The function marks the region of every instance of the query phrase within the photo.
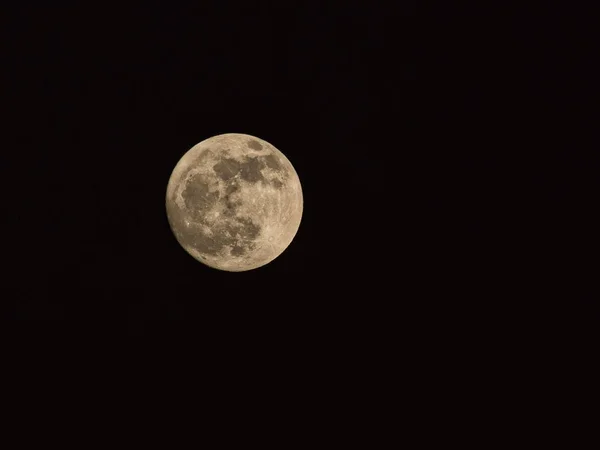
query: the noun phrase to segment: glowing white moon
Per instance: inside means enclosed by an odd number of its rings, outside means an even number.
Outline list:
[[[209,138],[192,147],[179,161],[172,172],[167,188],[166,208],[169,224],[178,242],[194,258],[213,268],[229,271],[245,271],[260,267],[274,260],[290,245],[298,230],[303,212],[303,198],[301,185],[297,172],[285,155],[268,142],[248,134],[228,133]]]

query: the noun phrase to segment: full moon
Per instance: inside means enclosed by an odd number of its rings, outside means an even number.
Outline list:
[[[275,259],[290,245],[298,230],[303,212],[303,194],[298,174],[284,154],[268,142],[248,134],[228,133],[209,138],[192,147],[177,163],[169,179],[166,196],[166,211],[169,224],[178,242],[192,257],[210,267],[221,270],[233,272],[252,270],[267,264]]]

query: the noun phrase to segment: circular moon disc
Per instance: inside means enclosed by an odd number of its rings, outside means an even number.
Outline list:
[[[195,259],[213,268],[234,272],[251,270],[262,266],[274,260],[290,245],[299,227],[303,210],[303,198],[300,180],[294,168],[286,156],[268,142],[247,134],[230,133],[215,136],[205,140],[192,147],[177,163],[169,180],[166,197],[166,208],[169,224],[178,242]]]

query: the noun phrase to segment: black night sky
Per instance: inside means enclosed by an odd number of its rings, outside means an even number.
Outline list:
[[[19,232],[29,236],[18,252],[18,267],[36,274],[34,282],[21,283],[14,298],[14,314],[21,319],[57,320],[66,323],[124,323],[142,335],[164,320],[274,322],[285,328],[292,323],[339,321],[389,306],[398,293],[389,287],[390,273],[399,271],[400,258],[390,250],[402,242],[402,202],[391,194],[394,177],[400,176],[388,154],[406,151],[412,118],[407,94],[413,89],[415,70],[408,40],[391,36],[393,27],[410,23],[413,12],[409,2],[391,15],[377,8],[316,6],[303,2],[228,4],[224,2],[193,2],[167,7],[146,1],[138,7],[113,9],[99,5],[25,5],[12,8],[7,20],[11,115],[16,125],[18,156],[27,166],[27,182],[20,189],[20,217],[14,219]],[[233,274],[210,269],[195,261],[178,245],[168,226],[164,203],[166,186],[173,166],[189,148],[210,136],[231,132],[252,134],[272,143],[286,154],[300,175],[305,203],[302,224],[291,246],[275,261],[257,270]]]
[[[584,80],[597,58],[591,26],[579,25],[550,1],[527,12],[496,3],[459,6],[450,3],[417,17],[415,1],[376,2],[214,1],[143,2],[115,7],[93,2],[5,2],[0,13],[0,31],[3,121],[4,221],[14,231],[4,234],[2,306],[7,305],[17,333],[7,343],[28,359],[39,361],[19,345],[29,341],[48,362],[29,372],[35,376],[60,368],[54,357],[63,347],[74,348],[68,359],[94,376],[100,364],[80,365],[82,358],[123,348],[126,362],[145,352],[155,366],[131,377],[124,390],[136,389],[150,372],[174,374],[175,383],[156,382],[170,397],[186,373],[201,396],[212,387],[203,376],[228,385],[217,393],[222,408],[221,393],[255,396],[247,405],[262,404],[264,391],[276,398],[268,407],[278,415],[282,405],[309,411],[297,424],[321,415],[320,423],[328,428],[336,405],[350,414],[402,408],[404,400],[388,401],[394,388],[428,408],[422,393],[459,396],[445,404],[453,410],[468,404],[464,392],[475,391],[474,413],[497,405],[524,386],[528,393],[507,406],[508,411],[518,410],[531,390],[567,364],[555,363],[557,353],[571,357],[597,334],[597,290],[589,287],[597,277],[596,215],[598,166],[588,159],[597,152],[596,104]],[[196,261],[179,245],[169,227],[165,207],[166,186],[174,166],[192,146],[212,136],[228,132],[252,134],[273,144],[291,160],[303,186],[304,211],[298,234],[284,253],[260,269],[238,273],[218,271]],[[552,402],[559,381],[540,391],[540,397]],[[61,392],[33,377],[30,385],[44,391]],[[154,385],[139,396],[153,403]],[[400,416],[389,415],[380,422],[405,423]],[[125,372],[116,362],[113,377],[119,381]],[[426,381],[426,389],[416,389],[411,377]],[[359,408],[358,394],[365,402],[386,404]],[[392,378],[391,389],[382,386],[384,377]],[[171,361],[154,357],[160,349]],[[415,83],[418,54],[420,84]],[[188,399],[187,385],[179,398]]]

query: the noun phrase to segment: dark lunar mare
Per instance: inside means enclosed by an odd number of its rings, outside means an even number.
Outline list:
[[[274,170],[281,170],[281,166],[278,159],[275,155],[271,154],[263,156],[259,157],[261,158],[266,166]]]
[[[240,178],[250,183],[255,183],[260,182],[272,185],[279,189],[284,185],[278,180],[273,180],[269,183],[262,175],[261,170],[268,167],[273,170],[282,171],[282,167],[278,159],[275,155],[271,154],[257,157],[245,157],[242,162],[232,158],[224,157],[212,167],[219,178],[226,182],[232,180],[235,176],[239,174]]]
[[[255,183],[259,181],[265,181],[261,173],[261,169],[265,167],[265,163],[260,159],[263,157],[245,157],[242,163],[232,158],[223,158],[212,167],[218,177],[227,182],[238,174],[239,174],[241,179],[251,183]]]
[[[242,165],[243,164],[232,158],[222,158],[218,163],[213,166],[213,169],[219,178],[226,182],[233,178],[240,172]]]
[[[248,147],[253,150],[257,151],[261,151],[263,150],[263,146],[257,141],[252,139],[247,142]]]
[[[259,159],[255,157],[245,158],[245,163],[242,165],[240,173],[241,178],[246,181],[251,183],[255,183],[259,181],[265,181],[262,175],[261,170],[264,166],[264,162]]]

